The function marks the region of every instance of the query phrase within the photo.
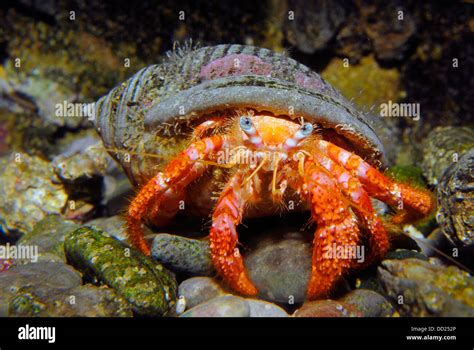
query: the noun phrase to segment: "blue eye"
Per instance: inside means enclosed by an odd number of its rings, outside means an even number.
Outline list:
[[[245,131],[250,131],[252,128],[253,127],[251,119],[248,117],[241,117],[240,120],[240,127]]]
[[[310,123],[306,123],[301,127],[301,131],[303,135],[307,136],[311,134],[313,130],[313,125]]]

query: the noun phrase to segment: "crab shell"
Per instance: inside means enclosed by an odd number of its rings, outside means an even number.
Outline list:
[[[246,108],[276,116],[280,115],[317,124],[324,138],[362,156],[370,163],[378,168],[383,168],[388,164],[383,140],[389,137],[380,118],[359,111],[335,89],[309,68],[286,56],[263,48],[239,45],[219,45],[197,49],[178,49],[160,64],[143,68],[127,81],[116,87],[97,102],[94,124],[111,155],[121,164],[133,184],[140,185],[156,174],[174,155],[186,146],[194,126],[204,121],[210,116],[229,116],[237,110]],[[200,180],[192,189],[191,203],[207,212],[211,208],[223,174],[221,169],[215,169],[211,176]]]

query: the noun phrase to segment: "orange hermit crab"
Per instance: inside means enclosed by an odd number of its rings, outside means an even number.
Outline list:
[[[389,242],[382,222],[373,209],[370,196],[403,210],[393,218],[395,222],[402,222],[419,218],[429,213],[435,207],[430,193],[388,180],[379,170],[387,160],[383,144],[383,130],[373,116],[362,114],[315,73],[293,60],[265,49],[238,45],[221,45],[180,53],[162,64],[145,68],[99,101],[96,125],[106,146],[125,169],[130,179],[141,188],[127,210],[128,231],[134,245],[149,256],[150,250],[142,235],[142,220],[171,217],[177,212],[178,203],[184,199],[193,203],[202,197],[195,193],[208,194],[220,188],[218,200],[197,205],[212,210],[212,223],[210,231],[210,246],[213,263],[220,276],[236,291],[247,296],[259,293],[248,276],[238,248],[237,228],[250,204],[264,202],[269,204],[258,209],[262,215],[271,213],[273,208],[282,206],[288,198],[298,197],[307,203],[317,227],[314,237],[311,277],[307,289],[308,299],[326,296],[343,273],[356,266],[355,260],[329,256],[326,252],[334,246],[354,246],[360,244],[363,235],[367,236],[371,251],[364,265],[383,257],[389,248]],[[165,145],[170,143],[177,148],[178,140],[186,146],[161,171],[140,156],[140,152],[166,152]],[[218,183],[208,169],[226,169],[224,184]],[[191,140],[181,135],[192,132]],[[127,160],[122,156],[124,152],[129,156]]]

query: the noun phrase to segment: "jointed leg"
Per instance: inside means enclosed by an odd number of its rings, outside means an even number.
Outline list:
[[[253,184],[251,179],[244,187],[243,184],[245,177],[243,173],[237,172],[229,181],[223,190],[217,203],[212,218],[212,227],[210,233],[210,246],[213,263],[219,273],[231,288],[244,295],[254,295],[258,292],[248,277],[244,267],[243,260],[237,247],[238,241],[238,237],[236,227],[242,220],[242,215],[245,204],[252,194],[253,189],[250,188]]]
[[[380,218],[376,214],[372,206],[369,196],[358,179],[337,163],[321,153],[317,152],[312,157],[336,180],[343,195],[351,201],[351,206],[368,231],[370,246],[370,254],[366,259],[363,266],[370,264],[373,260],[384,257],[389,248],[389,241],[387,233]]]
[[[310,200],[313,217],[317,224],[317,228],[313,244],[312,271],[307,291],[308,298],[325,297],[344,272],[354,265],[350,256],[339,256],[336,251],[356,248],[359,241],[359,231],[356,220],[353,216],[347,203],[334,180],[318,165],[313,160],[307,160],[304,166],[303,186]]]
[[[144,239],[142,229],[142,220],[146,215],[154,199],[158,204],[154,204],[154,212],[159,208],[159,203],[163,200],[163,194],[173,186],[177,186],[182,189],[195,179],[201,175],[206,166],[196,161],[206,159],[209,155],[221,149],[227,141],[223,136],[213,136],[195,142],[171,161],[164,171],[159,173],[144,186],[133,200],[128,208],[127,217],[128,233],[134,246],[148,256],[150,253],[150,249]]]
[[[355,173],[362,183],[370,195],[393,206],[399,206],[401,201],[413,211],[419,213],[420,217],[428,214],[435,208],[435,203],[431,195],[426,191],[408,186],[404,184],[397,184],[386,177],[358,156],[324,140],[319,140],[319,148],[333,160],[339,163],[348,170]],[[408,215],[407,218],[413,218],[413,215]]]

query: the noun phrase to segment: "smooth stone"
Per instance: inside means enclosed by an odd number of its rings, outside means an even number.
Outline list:
[[[326,299],[328,300],[322,300],[307,302],[299,309],[295,312],[293,316],[298,317],[362,317],[364,314],[351,304],[339,301],[337,301]]]
[[[258,242],[256,247],[244,260],[250,278],[261,294],[258,296],[266,300],[282,303],[299,303],[304,301],[306,297],[306,291],[311,271],[312,250],[310,240],[312,236],[299,232],[288,232],[280,235],[269,232]]]
[[[152,244],[151,253],[152,258],[162,263],[174,271],[182,272],[194,275],[207,276],[212,276],[216,274],[212,263],[209,247],[209,242],[205,240],[192,239],[175,235],[167,234],[159,234],[155,236]]]
[[[179,285],[178,292],[178,297],[184,297],[186,304],[186,308],[190,309],[196,306],[221,295],[227,294],[222,288],[214,279],[207,277],[194,277],[184,281]]]
[[[249,305],[250,311],[249,317],[289,317],[286,311],[280,307],[272,303],[260,300],[254,299],[247,299],[247,304]]]
[[[60,262],[39,262],[14,266],[0,274],[0,316],[7,316],[8,312],[8,306],[10,301],[17,293],[26,288],[32,288],[40,295],[46,295],[56,291],[67,291],[82,284],[82,278],[81,274],[70,266]]]
[[[65,292],[61,292],[40,296],[36,294],[34,289],[22,291],[10,302],[9,316],[32,317],[130,317],[133,315],[131,306],[122,298],[117,295],[112,289],[105,287],[98,287],[91,285],[84,285],[69,290]]]
[[[340,300],[341,302],[353,305],[362,312],[364,317],[388,317],[392,316],[394,312],[394,308],[386,298],[380,294],[374,291],[366,289],[356,289],[347,294],[342,298]]]
[[[212,299],[202,304],[196,306],[181,315],[180,317],[248,317],[250,314],[250,308],[245,298],[243,298],[231,295],[224,295]]]

